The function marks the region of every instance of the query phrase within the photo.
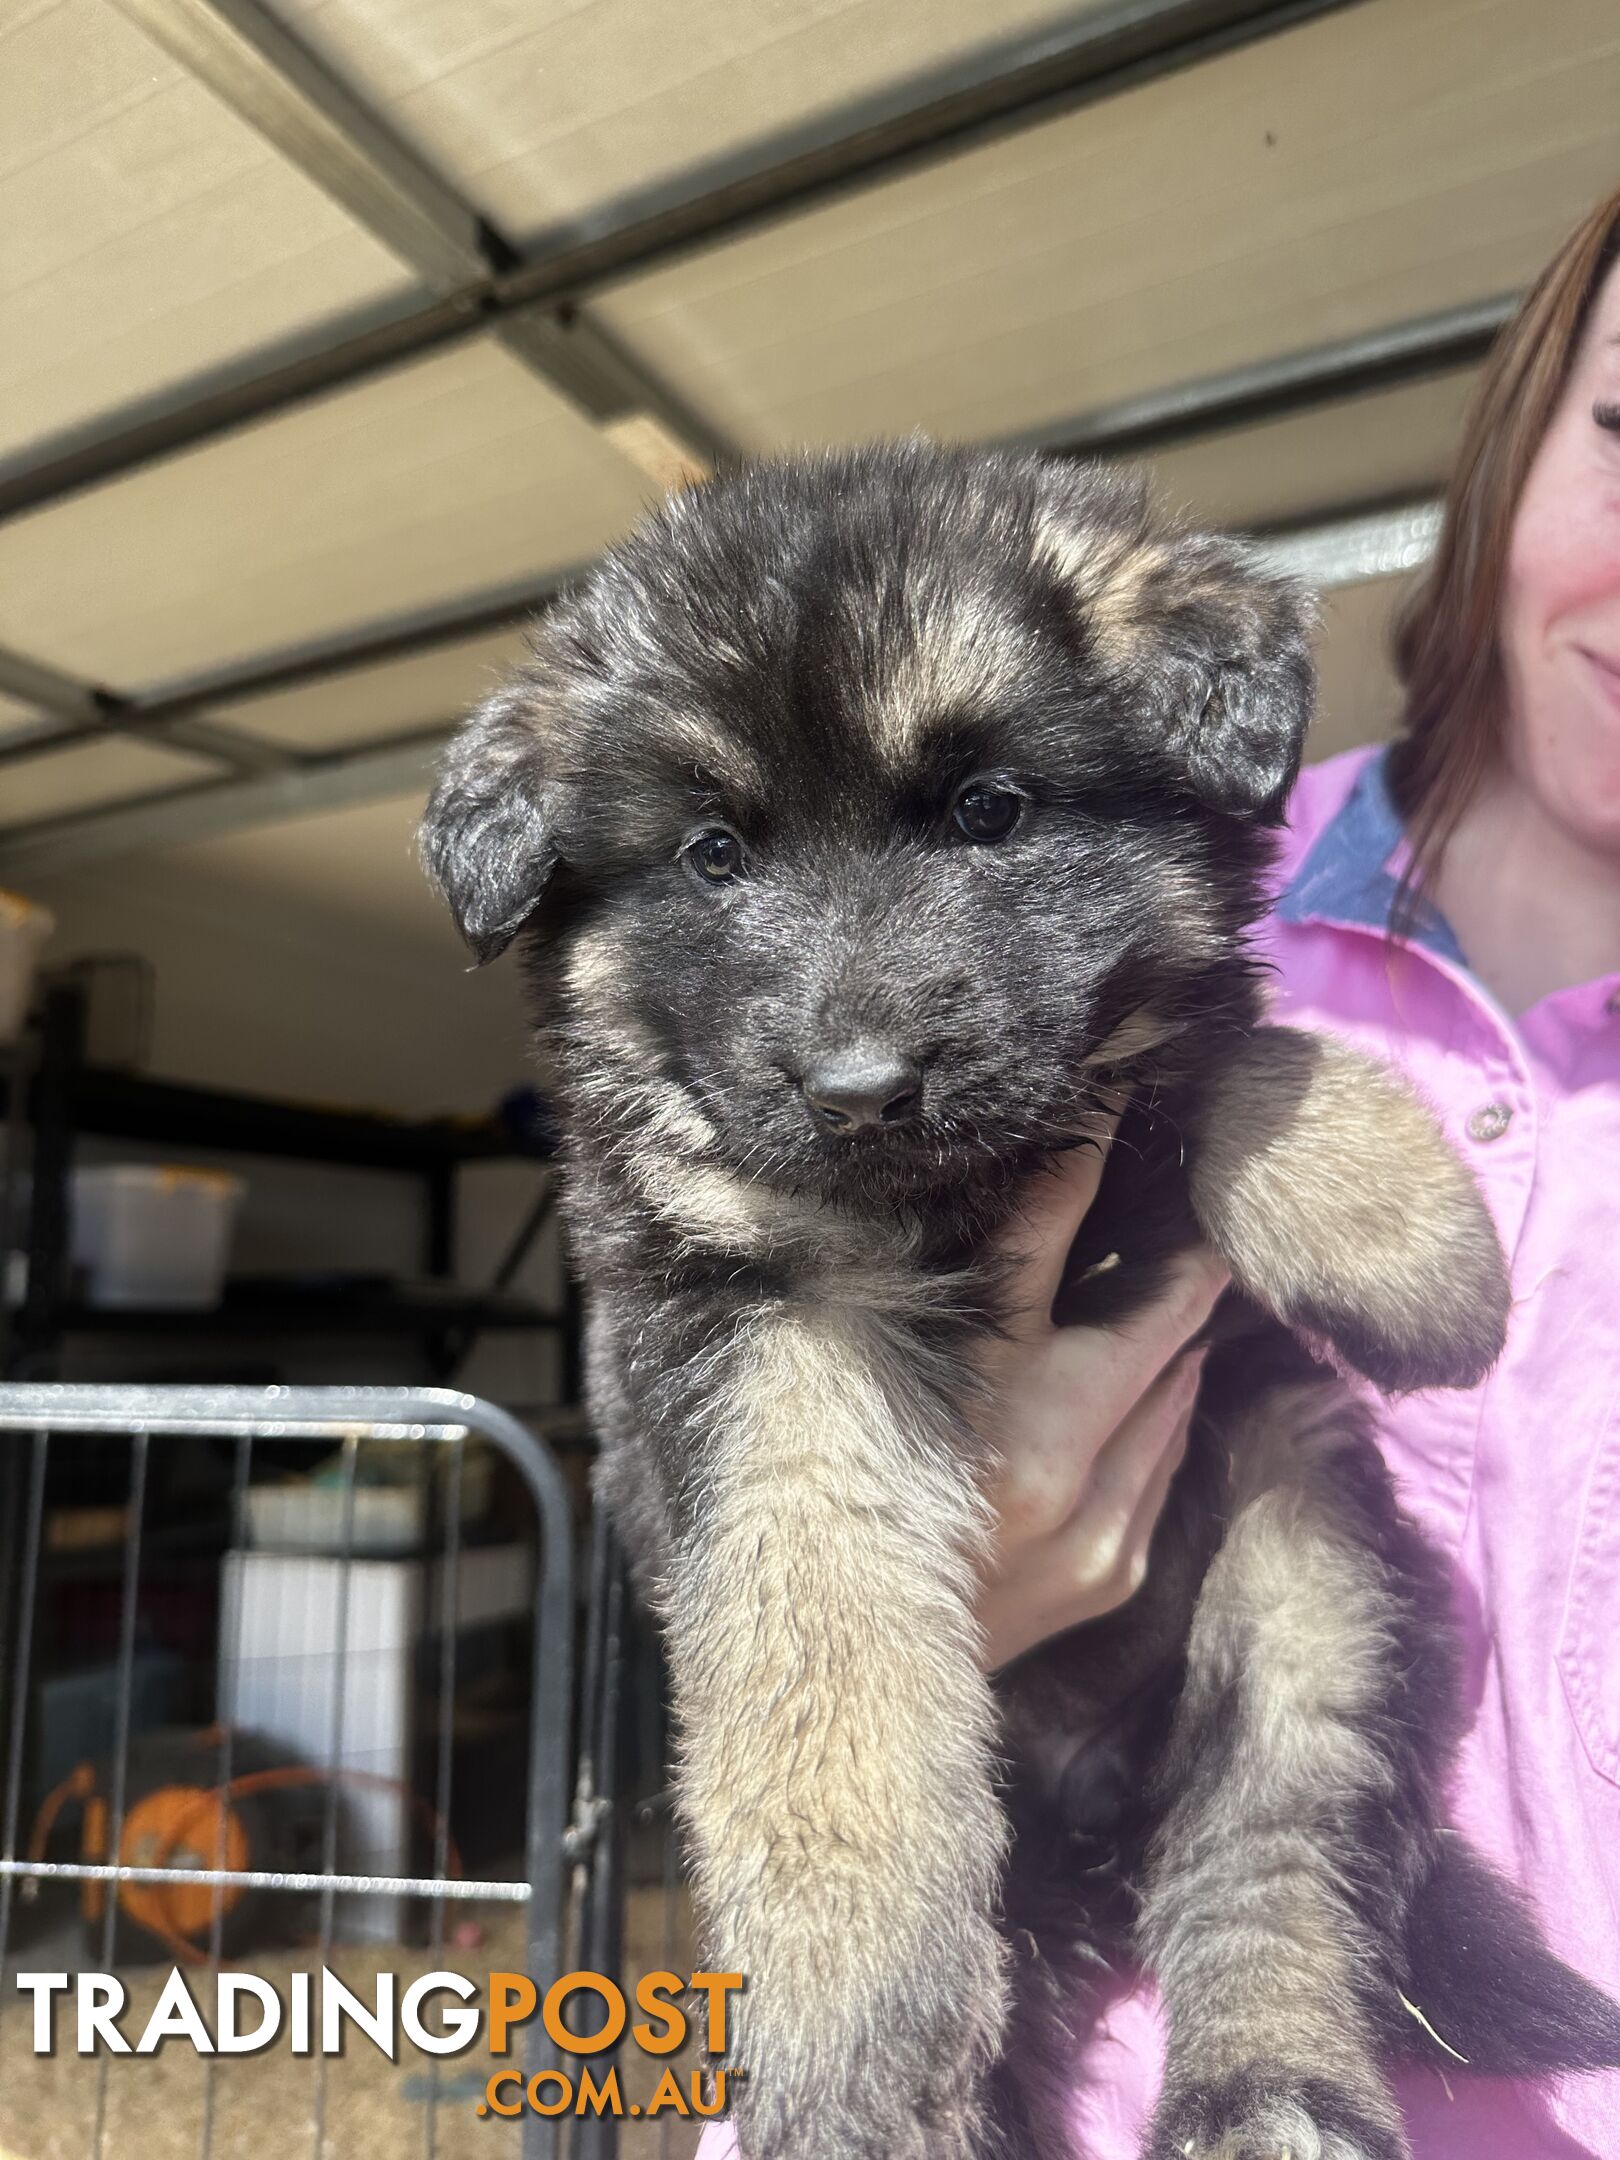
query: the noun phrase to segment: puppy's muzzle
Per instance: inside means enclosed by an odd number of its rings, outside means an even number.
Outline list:
[[[843,1135],[876,1128],[903,1126],[920,1112],[922,1098],[921,1066],[889,1044],[869,1038],[810,1059],[798,1082],[815,1125],[828,1135]]]

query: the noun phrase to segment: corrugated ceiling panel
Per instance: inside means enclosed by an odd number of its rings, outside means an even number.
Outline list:
[[[278,12],[502,227],[517,236],[577,220],[592,207],[880,92],[918,72],[940,69],[998,38],[1089,11],[1064,0],[999,0],[990,8],[949,0],[707,0],[696,7],[665,0],[492,0],[411,0],[280,0]]]
[[[1356,505],[1416,497],[1442,489],[1477,375],[1472,369],[1298,413],[1269,423],[1210,436],[1164,452],[1149,465],[1163,499],[1203,522],[1240,526],[1329,514]]]
[[[449,920],[449,910],[430,885],[417,854],[417,826],[421,820],[421,795],[399,795],[350,810],[330,810],[174,850],[177,860],[212,870],[217,877],[271,894],[286,889],[328,906],[336,919],[356,916],[418,935],[444,951],[447,973],[463,979],[468,960]],[[521,1052],[521,1037],[514,1037],[514,1052]]]
[[[108,739],[0,767],[0,828],[182,785],[189,781],[217,776],[220,768],[182,753],[131,740]]]
[[[443,949],[447,974],[460,975],[467,965],[443,901],[429,884],[418,859],[414,835],[422,812],[419,793],[287,820],[171,851],[175,863],[207,871],[233,887],[262,891],[269,897],[282,890],[330,908],[335,920],[359,917],[409,931]]]
[[[575,564],[613,538],[637,516],[652,485],[514,360],[482,342],[427,360],[0,529],[0,642],[120,687],[142,685],[336,632],[352,625]]]
[[[500,673],[525,656],[523,633],[516,630],[474,640],[232,706],[215,708],[211,716],[288,746],[326,750],[441,721],[455,721],[493,687]]]
[[[1499,291],[1529,278],[1580,211],[1614,182],[1620,91],[1620,11],[1611,0],[1367,0],[1310,25],[648,278],[597,304],[603,315],[695,402],[759,443],[870,435],[923,426],[941,434],[977,436],[1049,424],[1095,405]]]
[[[35,709],[9,699],[0,697],[0,739],[22,726],[33,726],[42,717]]]
[[[0,18],[0,376],[0,452],[13,450],[360,307],[403,301],[416,282],[387,252],[117,12],[99,0],[23,0]]]

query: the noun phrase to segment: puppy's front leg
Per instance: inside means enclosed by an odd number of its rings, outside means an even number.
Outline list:
[[[832,1305],[779,1307],[746,1327],[708,1411],[715,1424],[689,1533],[682,1536],[659,1593],[671,1656],[679,1737],[677,1793],[712,1961],[745,1976],[729,2055],[741,2149],[752,2160],[954,2160],[971,2152],[978,2119],[977,2085],[1000,2039],[1004,1953],[991,1919],[1007,1837],[991,1778],[992,1699],[976,1655],[970,1609],[973,1557],[986,1531],[968,1443],[903,1327]]]
[[[1447,1144],[1431,1111],[1395,1073],[1328,1037],[1284,1027],[1262,1027],[1237,1045],[1210,1082],[1191,1168],[1191,1194],[1200,1222],[1242,1288],[1287,1324],[1328,1340],[1346,1362],[1387,1390],[1478,1384],[1502,1350],[1510,1300],[1509,1276],[1490,1216],[1473,1178]]]

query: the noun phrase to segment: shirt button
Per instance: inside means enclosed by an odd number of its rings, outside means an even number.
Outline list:
[[[1483,1106],[1470,1115],[1465,1126],[1469,1137],[1479,1142],[1490,1142],[1498,1139],[1508,1130],[1513,1114],[1508,1106],[1498,1101]]]

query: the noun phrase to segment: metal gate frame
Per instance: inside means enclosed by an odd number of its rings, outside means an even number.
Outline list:
[[[554,1976],[560,1971],[567,1865],[591,1848],[589,1829],[568,1829],[574,1629],[574,1559],[570,1495],[552,1451],[510,1413],[476,1396],[441,1388],[0,1384],[0,1461],[12,1436],[32,1435],[20,1561],[12,1537],[0,1557],[0,1628],[15,1613],[0,1876],[0,1988],[8,1975],[13,1888],[19,1880],[146,1882],[320,1893],[320,1958],[327,1962],[337,1893],[368,1892],[433,1899],[433,1948],[442,1947],[445,1901],[478,1899],[526,1905],[530,1974]],[[365,1438],[458,1444],[450,1472],[442,1583],[444,1613],[454,1617],[460,1527],[462,1442],[473,1435],[488,1440],[522,1475],[535,1505],[539,1534],[523,1881],[501,1882],[447,1877],[446,1849],[456,1629],[442,1627],[435,1873],[424,1878],[338,1874],[335,1867],[338,1781],[329,1781],[320,1873],[145,1868],[113,1864],[28,1862],[16,1853],[49,1438],[63,1434],[127,1434],[132,1442],[132,1479],[123,1573],[109,1852],[121,1851],[147,1452],[151,1440],[182,1436],[235,1437],[234,1505],[245,1495],[254,1439],[299,1440],[343,1448],[337,1657],[341,1673],[348,1611],[358,1444]],[[521,2160],[557,2160],[563,2119],[524,2110]],[[554,2067],[560,2051],[536,2027],[524,2037],[527,2073]],[[99,2056],[93,2155],[102,2160],[109,2057]],[[325,2135],[325,2056],[316,2051],[314,2149],[318,2160]],[[217,2056],[207,2056],[200,2154],[209,2153]],[[335,1686],[331,1762],[341,1760],[344,1687]],[[430,2094],[424,2121],[427,2160],[437,2152],[436,2099]],[[104,1936],[108,1967],[119,1901],[115,1892],[105,1899]],[[224,1896],[215,1901],[209,1964],[217,1971]],[[222,1752],[222,1783],[231,1775],[228,1730]]]

